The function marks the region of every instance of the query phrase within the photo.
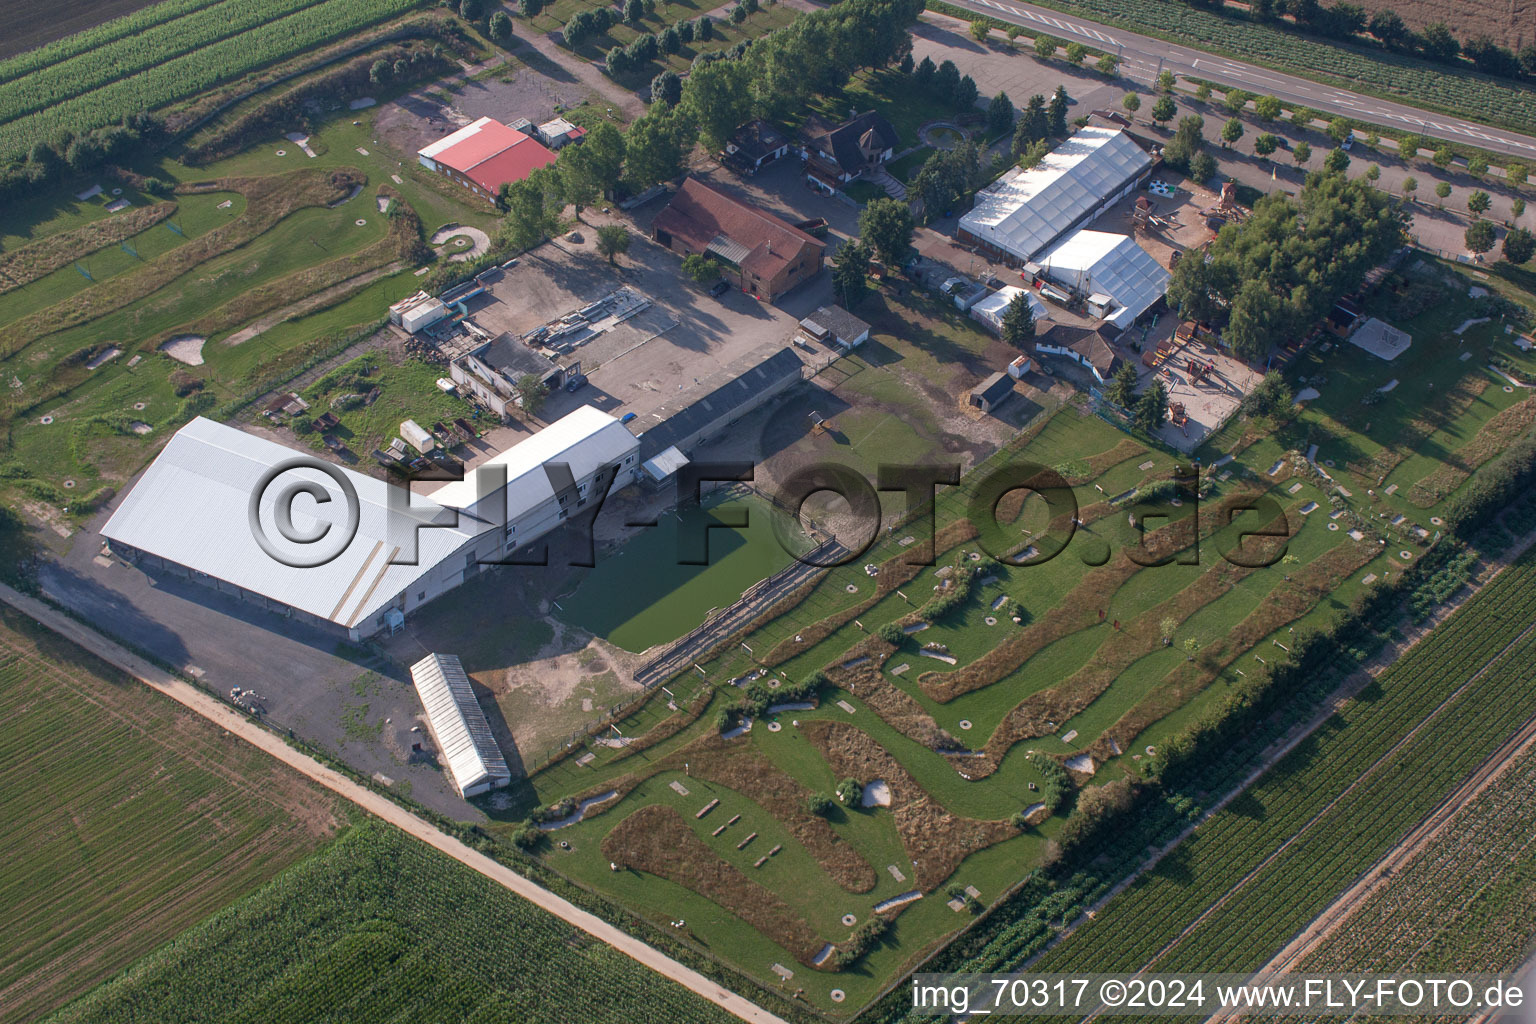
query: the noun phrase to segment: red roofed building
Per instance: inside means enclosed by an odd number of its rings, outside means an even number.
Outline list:
[[[478,195],[493,199],[502,184],[524,180],[536,169],[555,162],[556,154],[536,139],[488,117],[484,117],[418,151],[418,161],[428,169],[446,176]]]
[[[704,253],[727,265],[727,276],[734,278],[740,287],[765,301],[771,301],[819,273],[823,267],[825,244],[775,216],[717,190],[693,178],[688,178],[665,209],[658,213],[652,226],[654,240],[680,254]]]

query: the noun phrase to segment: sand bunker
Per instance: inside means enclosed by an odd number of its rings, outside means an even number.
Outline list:
[[[206,341],[204,337],[193,335],[179,335],[158,346],[160,350],[173,359],[184,364],[196,366],[204,363],[202,351]]]
[[[889,807],[891,803],[891,794],[888,784],[883,780],[877,779],[872,781],[864,787],[861,799],[861,806],[865,808],[877,807]]]
[[[87,370],[94,370],[120,355],[123,351],[116,346],[112,346],[99,353],[86,363]]]
[[[1072,771],[1091,775],[1097,770],[1091,755],[1084,753],[1067,759],[1063,762],[1065,767]]]

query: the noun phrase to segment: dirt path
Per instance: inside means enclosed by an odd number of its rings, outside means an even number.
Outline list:
[[[502,864],[470,848],[385,797],[366,788],[290,746],[256,722],[208,694],[166,672],[91,629],[42,602],[0,584],[0,600],[193,711],[233,735],[257,747],[364,810],[393,825],[651,969],[680,984],[741,1019],[756,1024],[788,1024],[779,1018],[587,911],[581,909]]]
[[[1536,531],[1514,544],[1498,558],[1488,562],[1457,596],[1442,605],[1424,622],[1406,631],[1402,640],[1388,645],[1352,675],[1320,705],[1312,716],[1276,741],[1238,785],[1231,788],[1194,822],[1157,850],[1138,868],[1114,886],[1073,924],[1063,929],[1042,949],[1018,967],[1025,970],[1088,921],[1143,874],[1151,870],[1201,826],[1245,791],[1280,760],[1301,743],[1384,670],[1402,657],[1435,628],[1461,607],[1536,542]],[[1188,929],[1153,957],[1152,963],[1187,934]],[[1247,882],[1245,877],[1234,890]]]
[[[397,261],[346,280],[259,318],[247,326],[225,338],[223,344],[231,346],[240,345],[282,322],[322,306],[332,304],[352,292],[361,289],[383,277],[403,269],[405,263]]]
[[[1257,972],[1260,979],[1290,971],[1349,919],[1376,892],[1391,882],[1394,876],[1411,861],[1469,804],[1480,796],[1522,755],[1536,745],[1536,718],[1533,718],[1492,755],[1422,822],[1343,893]],[[1214,1021],[1228,1019],[1234,1013],[1222,1010],[1208,1019]]]

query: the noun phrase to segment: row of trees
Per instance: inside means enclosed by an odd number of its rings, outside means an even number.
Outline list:
[[[1365,273],[1405,242],[1409,214],[1395,199],[1371,187],[1369,183],[1332,170],[1309,175],[1297,199],[1274,193],[1257,200],[1247,221],[1224,228],[1208,251],[1207,258],[1181,260],[1174,269],[1167,299],[1185,318],[1226,323],[1223,336],[1241,358],[1262,360],[1274,343],[1303,335],[1343,296],[1357,288]]]
[[[1037,150],[1039,146],[1054,137],[1065,137],[1071,133],[1067,118],[1069,98],[1063,85],[1059,85],[1049,101],[1041,94],[1031,96],[1015,123],[1012,150],[1015,159]]]
[[[953,61],[947,59],[936,65],[930,57],[925,56],[915,67],[904,62],[903,68],[910,72],[915,90],[926,96],[933,96],[947,103],[963,114],[973,109],[979,97],[979,89],[970,75],[962,75]]]

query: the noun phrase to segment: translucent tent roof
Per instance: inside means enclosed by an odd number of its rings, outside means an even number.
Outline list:
[[[1122,130],[1089,126],[1081,129],[1057,147],[1032,169],[1012,171],[976,195],[975,207],[961,218],[960,227],[978,238],[1026,261],[1057,239],[1065,230],[1140,172],[1151,166],[1151,157]]]
[[[1167,292],[1171,274],[1129,236],[1084,229],[1075,232],[1045,254],[1039,261],[1046,275],[1055,281],[1085,295],[1101,293],[1109,296],[1125,311],[1113,318],[1117,324],[1132,321]]]

